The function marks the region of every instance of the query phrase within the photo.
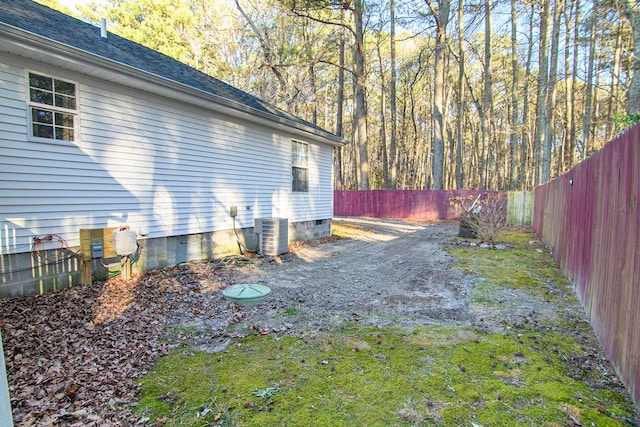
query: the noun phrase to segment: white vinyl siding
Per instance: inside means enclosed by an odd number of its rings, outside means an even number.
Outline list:
[[[309,191],[305,193],[301,192],[294,192],[291,196],[289,206],[289,210],[292,214],[290,221],[296,222],[332,218],[333,216],[333,149],[330,145],[309,144]]]
[[[24,76],[21,69],[8,66],[4,64],[0,61],[0,93],[0,137],[4,140],[19,140],[26,141],[27,124],[25,120],[25,94],[26,92]]]
[[[151,238],[231,229],[230,205],[238,207],[237,227],[252,227],[254,218],[276,216],[289,218],[290,222],[330,218],[332,214],[332,149],[329,145],[309,143],[309,193],[291,194],[291,135],[236,120],[210,111],[109,84],[78,75],[70,75],[69,80],[77,82],[78,110],[82,112],[74,142],[65,145],[45,144],[28,141],[27,91],[25,67],[12,67],[0,54],[0,80],[7,83],[0,90],[0,214],[0,254],[24,252],[29,250],[34,235],[60,234],[73,246],[78,246],[78,229],[127,225]],[[65,77],[59,69],[55,75]]]

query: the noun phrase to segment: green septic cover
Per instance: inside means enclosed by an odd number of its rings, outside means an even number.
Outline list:
[[[226,288],[222,292],[224,298],[230,301],[247,306],[257,304],[266,300],[271,293],[271,289],[267,286],[258,284],[237,284]]]

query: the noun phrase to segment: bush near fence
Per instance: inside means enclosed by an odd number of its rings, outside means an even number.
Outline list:
[[[576,166],[567,173],[535,190],[533,228],[552,251],[554,256],[574,285],[593,328],[619,375],[628,388],[636,403],[640,405],[640,316],[640,126],[635,126],[613,140],[594,156]]]

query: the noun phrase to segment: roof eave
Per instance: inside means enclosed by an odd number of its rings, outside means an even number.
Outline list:
[[[7,42],[0,44],[0,50],[21,56],[38,60],[75,71],[86,74],[89,68],[94,68],[96,72],[91,75],[98,75],[102,78],[195,105],[268,127],[286,131],[319,142],[337,146],[345,146],[349,141],[328,132],[322,132],[315,128],[271,114],[161,76],[56,41],[0,22],[0,38],[6,38]]]

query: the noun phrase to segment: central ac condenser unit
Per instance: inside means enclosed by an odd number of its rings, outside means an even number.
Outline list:
[[[257,218],[255,221],[254,230],[259,236],[259,251],[261,255],[276,256],[288,252],[288,218]]]

